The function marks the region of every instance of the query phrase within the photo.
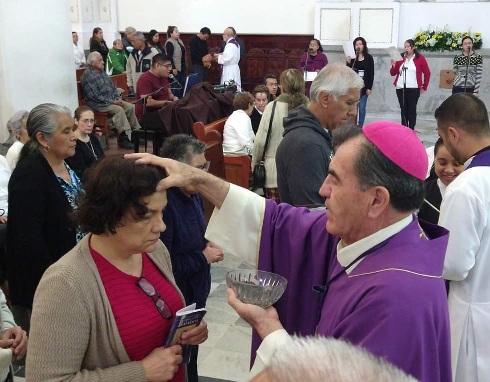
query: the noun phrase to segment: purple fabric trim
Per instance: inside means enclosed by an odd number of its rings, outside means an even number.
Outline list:
[[[231,39],[226,43],[230,43],[234,44],[237,48],[241,48],[240,47],[238,43],[235,39],[231,38],[233,39]]]
[[[482,151],[475,156],[475,157],[467,168],[468,169],[473,167],[490,166],[490,149],[486,149],[485,151]]]

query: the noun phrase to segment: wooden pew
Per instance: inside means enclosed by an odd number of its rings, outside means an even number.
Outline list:
[[[215,169],[210,168],[210,172],[223,178],[223,166],[224,168],[224,179],[230,182],[248,189],[249,187],[249,179],[251,172],[251,158],[247,155],[223,155],[222,147],[224,126],[227,118],[224,118],[206,125],[201,122],[194,122],[193,129],[196,138],[207,144],[218,142],[220,147],[219,154],[215,153],[213,156],[214,160],[220,162],[223,157],[223,164],[220,169],[216,169],[215,171],[221,171],[221,175],[211,171]],[[213,161],[206,156],[207,160],[210,160],[213,167]]]
[[[80,68],[82,69],[76,69],[76,81],[80,81],[82,76],[84,73],[86,69],[84,68]]]

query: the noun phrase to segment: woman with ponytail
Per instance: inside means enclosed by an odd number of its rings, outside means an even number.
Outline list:
[[[282,93],[274,102],[270,102],[266,107],[262,116],[254,143],[252,162],[252,168],[261,161],[263,156],[265,157],[265,167],[266,171],[265,188],[265,196],[279,203],[280,201],[277,183],[276,154],[277,149],[282,139],[284,130],[283,123],[283,118],[289,114],[289,111],[301,105],[308,105],[309,100],[305,95],[305,82],[302,73],[296,69],[287,69],[280,74],[280,83],[282,86]],[[270,125],[271,130],[269,141],[264,155],[264,149]],[[269,123],[272,118],[272,124]]]

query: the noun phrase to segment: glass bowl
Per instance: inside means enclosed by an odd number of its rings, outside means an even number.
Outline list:
[[[253,304],[265,308],[272,306],[283,294],[287,285],[287,279],[280,275],[264,271],[248,269],[241,269],[228,272],[226,276],[226,282],[228,287],[233,289],[236,294],[238,299],[244,303]]]

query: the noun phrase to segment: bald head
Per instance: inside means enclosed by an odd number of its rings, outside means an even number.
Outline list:
[[[232,28],[229,27],[225,29],[223,33],[223,39],[224,41],[228,41],[230,38],[234,37],[234,33],[232,29]]]

